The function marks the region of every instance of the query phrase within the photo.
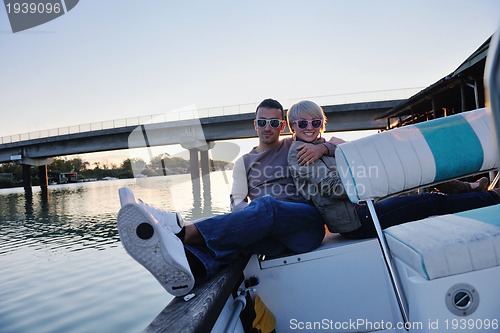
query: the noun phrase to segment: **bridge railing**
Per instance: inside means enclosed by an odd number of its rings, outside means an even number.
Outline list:
[[[258,103],[250,103],[245,104],[196,109],[195,107],[185,108],[175,111],[145,116],[134,117],[83,124],[30,132],[0,137],[0,144],[2,144],[65,135],[132,126],[137,126],[143,124],[157,123],[210,117],[254,113]],[[311,100],[320,105],[337,105],[376,101],[403,99],[409,98],[424,88],[417,87],[415,88],[409,88],[363,92],[312,97],[283,100],[280,101],[286,109],[298,101],[306,99]]]

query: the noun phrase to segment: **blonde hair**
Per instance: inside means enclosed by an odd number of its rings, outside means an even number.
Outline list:
[[[293,133],[292,126],[293,122],[302,118],[305,116],[309,116],[315,119],[322,119],[323,121],[320,130],[321,134],[325,131],[327,119],[322,107],[311,101],[305,100],[297,103],[291,106],[287,112],[287,120],[289,128]]]

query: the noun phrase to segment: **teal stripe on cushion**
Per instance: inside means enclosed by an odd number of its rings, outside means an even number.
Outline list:
[[[484,154],[481,143],[473,129],[467,121],[460,115],[455,115],[416,124],[414,125],[421,131],[431,150],[436,164],[436,177],[434,181],[449,179],[458,177],[467,174],[479,171],[483,164]]]
[[[494,206],[489,206],[477,209],[461,212],[454,214],[459,216],[472,219],[500,227],[500,205],[492,205]]]

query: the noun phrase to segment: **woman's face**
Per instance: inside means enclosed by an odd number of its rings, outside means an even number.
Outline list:
[[[320,118],[314,118],[308,115],[303,115],[305,116],[299,118],[292,123],[292,129],[295,133],[296,139],[301,141],[308,142],[312,142],[316,140],[321,137],[322,119]]]

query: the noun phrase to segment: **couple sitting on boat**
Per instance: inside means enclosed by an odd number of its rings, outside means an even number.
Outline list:
[[[289,109],[287,119],[294,136],[280,140],[280,134],[284,131],[286,124],[283,108],[279,102],[267,98],[257,108],[254,126],[259,138],[259,145],[236,161],[233,172],[233,185],[231,193],[231,213],[215,216],[186,225],[178,213],[166,212],[136,200],[129,188],[121,188],[119,192],[122,207],[118,215],[118,230],[122,243],[129,254],[151,272],[163,287],[171,294],[177,296],[185,295],[199,282],[214,275],[219,268],[235,260],[243,253],[274,255],[312,251],[320,245],[325,234],[324,223],[332,231],[351,238],[364,238],[376,236],[375,230],[367,206],[351,204],[337,174],[346,170],[336,170],[334,154],[335,146],[344,142],[336,137],[327,142],[321,136],[325,128],[326,118],[322,108],[310,101],[299,102]],[[389,198],[375,204],[380,223],[383,228],[432,216],[459,212],[500,203],[500,193],[498,189],[491,191],[479,191],[485,187],[482,183],[462,184],[468,192],[447,195],[435,192]],[[378,176],[367,171],[366,177]]]

